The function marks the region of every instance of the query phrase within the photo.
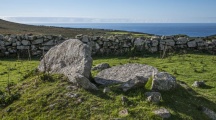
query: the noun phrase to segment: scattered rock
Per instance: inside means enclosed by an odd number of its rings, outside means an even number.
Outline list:
[[[56,103],[49,105],[50,110],[51,109],[54,109],[57,104],[58,103]]]
[[[98,65],[97,65],[93,68],[92,69],[92,70],[96,70],[101,71],[105,69],[110,68],[110,65],[107,63],[103,63]]]
[[[142,87],[144,87],[148,80],[148,78],[146,77],[140,76],[136,75],[138,76],[134,76],[134,78],[132,78],[128,81],[124,83],[120,86],[123,90],[123,91],[127,91],[133,88]]]
[[[127,109],[123,109],[125,110],[122,110],[119,112],[119,116],[127,116],[128,114],[128,110]]]
[[[74,76],[75,80],[75,83],[79,83],[77,84],[81,86],[85,89],[90,90],[98,90],[98,89],[94,84],[89,81],[89,79],[88,79],[82,75],[78,74],[74,75],[76,76],[73,75],[71,79],[71,76],[69,76],[69,80],[73,79]],[[71,81],[74,82],[74,80]]]
[[[65,94],[67,97],[74,98],[78,98],[80,95],[76,93],[67,93]]]
[[[142,64],[132,63],[134,64],[128,64],[116,66],[103,70],[97,74],[97,76],[95,78],[95,82],[99,84],[106,85],[114,84],[119,83],[123,83],[127,82],[132,79],[136,78],[136,76],[142,76],[142,77],[147,79],[152,76],[153,73],[157,73],[158,71],[157,69],[151,66]]]
[[[106,87],[103,89],[103,93],[109,93],[111,91],[110,88]]]
[[[146,92],[145,95],[146,96],[148,101],[156,104],[159,103],[162,98],[161,95],[161,93],[157,92]]]
[[[206,86],[204,81],[196,81],[191,85],[194,87],[202,87]]]
[[[216,113],[213,111],[205,107],[202,107],[203,114],[204,112],[210,119],[215,120],[216,120]]]
[[[187,92],[192,91],[192,88],[186,84],[186,83],[182,81],[178,81],[178,84],[185,89],[189,91]]]
[[[76,102],[74,103],[79,104],[83,102],[83,99],[82,98],[78,98]]]
[[[176,88],[177,85],[175,77],[172,76],[168,73],[164,72],[160,72],[160,73],[155,74],[153,79],[152,86],[152,90],[156,90],[165,91]]]
[[[152,112],[155,112],[153,113],[163,118],[169,118],[171,116],[170,112],[166,109],[165,108],[161,108]]]
[[[72,86],[67,86],[66,89],[69,90],[77,90],[78,88],[78,87],[74,85]]]

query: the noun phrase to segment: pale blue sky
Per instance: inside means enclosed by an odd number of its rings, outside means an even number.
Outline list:
[[[107,21],[114,22],[159,22],[157,23],[164,22],[172,22],[181,23],[179,22],[186,23],[184,22],[192,23],[190,22],[199,23],[216,23],[216,0],[0,0],[0,18],[4,17],[10,20],[10,19],[6,17],[60,17],[87,18],[91,18],[90,22],[100,22],[104,20],[106,23]],[[19,19],[12,18],[13,21],[18,21]],[[28,19],[25,20],[28,21]],[[64,21],[64,19],[61,20]]]

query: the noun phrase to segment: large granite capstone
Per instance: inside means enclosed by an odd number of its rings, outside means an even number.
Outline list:
[[[138,81],[141,81],[135,83],[140,83],[140,82],[145,81],[144,84],[147,82],[148,78],[152,76],[154,74],[158,73],[158,70],[154,67],[147,65],[134,63],[132,64],[128,64],[116,66],[103,70],[97,74],[97,76],[95,78],[95,82],[99,84],[106,85],[121,83],[128,84],[127,86],[131,86],[129,85],[130,83],[134,84],[134,82],[130,82],[135,78],[139,78]],[[137,79],[135,80],[137,81]]]

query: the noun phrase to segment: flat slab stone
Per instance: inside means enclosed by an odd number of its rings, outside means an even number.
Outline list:
[[[148,78],[152,76],[154,74],[158,73],[158,70],[154,67],[147,65],[134,63],[132,64],[128,64],[116,66],[103,70],[100,72],[99,72],[95,78],[95,82],[99,84],[106,85],[120,83],[124,83],[136,77],[136,76],[140,76]]]

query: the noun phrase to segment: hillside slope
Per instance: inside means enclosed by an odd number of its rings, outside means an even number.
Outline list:
[[[58,35],[62,35],[66,37],[73,37],[78,34],[83,34],[87,35],[100,33],[101,34],[107,32],[104,30],[100,30],[96,29],[92,30],[93,29],[88,29],[68,28],[54,27],[44,26],[40,26],[28,25],[16,23],[7,21],[0,19],[0,34],[30,34],[28,33],[37,34],[47,34]]]

